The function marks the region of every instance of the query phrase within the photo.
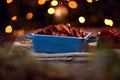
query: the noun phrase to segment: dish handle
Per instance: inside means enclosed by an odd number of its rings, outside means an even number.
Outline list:
[[[89,42],[87,43],[97,42],[99,38],[98,36],[89,36],[87,41]]]
[[[32,39],[32,37],[34,34],[34,33],[30,33],[23,36],[30,39]]]

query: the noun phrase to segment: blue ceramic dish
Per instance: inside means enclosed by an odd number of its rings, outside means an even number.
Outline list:
[[[33,47],[35,52],[39,52],[39,53],[41,52],[54,54],[55,53],[62,53],[77,52],[84,52],[87,48],[89,42],[93,42],[97,41],[96,37],[91,37],[91,33],[89,32],[85,33],[87,34],[86,37],[82,38],[73,37],[59,36],[47,35],[33,34],[33,33],[25,35],[25,37],[32,39]]]

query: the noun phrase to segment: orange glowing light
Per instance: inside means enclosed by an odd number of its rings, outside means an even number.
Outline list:
[[[78,4],[74,1],[69,1],[68,4],[69,7],[73,9],[77,8],[78,6]]]
[[[12,27],[13,26],[9,25],[5,28],[5,32],[8,33],[12,33]]]
[[[30,12],[26,14],[26,18],[29,20],[33,18],[33,13]]]
[[[45,4],[46,0],[38,0],[38,4],[41,5]]]
[[[13,0],[6,0],[6,3],[9,4],[13,2]]]
[[[25,31],[23,30],[18,30],[17,32],[17,36],[23,36],[25,33]]]
[[[68,11],[66,7],[64,6],[59,6],[57,7],[56,8],[55,15],[58,17],[63,16],[64,14],[64,16],[68,14]]]
[[[17,20],[17,16],[13,16],[11,19],[12,21],[16,21]]]

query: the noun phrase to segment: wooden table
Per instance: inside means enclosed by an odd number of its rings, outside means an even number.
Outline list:
[[[98,64],[94,64],[100,60],[98,58],[98,61],[95,57],[97,57],[95,53],[89,52],[76,52],[70,53],[54,54],[40,53],[36,53],[34,52],[32,44],[30,39],[28,39],[24,37],[18,37],[14,43],[12,49],[10,51],[11,54],[15,54],[13,53],[18,49],[27,51],[27,52],[32,58],[42,61],[46,63],[50,63],[55,66],[59,66],[58,65],[60,66],[65,65],[67,69],[69,72],[70,73],[78,80],[78,79],[85,80],[90,80],[88,79],[94,80],[98,80],[98,79],[102,80],[103,76],[102,71],[104,65],[105,67],[104,63],[102,67],[99,67],[99,65],[102,63],[100,62],[99,61],[100,64]],[[90,44],[92,47],[97,45],[95,44],[97,43]],[[93,57],[94,56],[94,59]],[[95,59],[97,60],[94,60]]]
[[[104,55],[102,54],[107,52],[102,52],[101,50],[95,51],[82,52],[82,53],[80,52],[65,54],[60,55],[62,54],[54,54],[50,55],[52,54],[40,53],[35,53],[32,46],[31,41],[31,40],[24,38],[26,37],[20,36],[22,37],[17,37],[17,38],[14,43],[10,51],[8,52],[13,55],[16,54],[16,50],[19,49],[21,51],[27,51],[27,55],[28,53],[30,57],[31,55],[31,58],[42,61],[47,64],[48,63],[52,64],[55,67],[61,66],[61,68],[63,64],[64,65],[69,73],[73,75],[74,75],[74,80],[105,80],[110,78],[111,80],[115,80],[111,78],[114,78],[114,74],[112,77],[110,73],[112,72],[108,71],[107,72],[107,77],[105,76],[106,74],[106,68],[108,60],[108,56],[110,55]],[[91,31],[93,32],[92,35],[97,35],[97,32],[100,30],[98,29],[86,29],[86,31]],[[89,49],[91,49],[95,50],[96,43],[92,43],[94,44],[90,44]],[[114,50],[112,51],[118,54],[120,54],[120,50],[118,48],[117,50]],[[111,76],[108,76],[109,75]]]

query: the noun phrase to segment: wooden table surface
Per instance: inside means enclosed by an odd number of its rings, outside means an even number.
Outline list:
[[[32,58],[42,61],[46,63],[50,63],[51,64],[55,66],[53,67],[57,67],[58,65],[60,66],[64,65],[67,69],[67,71],[73,75],[74,75],[74,79],[75,78],[74,80],[79,80],[79,79],[84,80],[90,80],[88,79],[95,80],[102,80],[103,76],[102,71],[103,73],[103,66],[105,66],[104,62],[103,64],[101,63],[105,61],[100,61],[100,60],[95,58],[96,56],[96,54],[91,52],[76,52],[70,53],[54,54],[40,53],[36,53],[34,52],[31,40],[26,38],[22,36],[23,37],[18,37],[15,41],[12,48],[11,47],[10,53],[13,53],[18,49],[27,51],[28,55],[29,53],[31,57],[32,55]],[[94,44],[90,44],[90,46],[95,47],[96,45],[96,43],[92,43]],[[95,64],[98,62],[99,62],[99,64]],[[100,65],[103,65],[101,68]],[[97,60],[94,60],[95,59]]]
[[[73,57],[67,57],[69,56],[68,53],[66,57],[66,55],[54,55],[50,56],[52,55],[47,55],[47,59],[46,57],[43,53],[42,56],[43,54],[42,58],[38,58],[41,56],[41,55],[34,53],[32,46],[32,44],[28,44],[32,42],[31,41],[25,38],[23,38],[24,34],[20,36],[16,36],[16,38],[17,39],[13,40],[12,39],[13,45],[10,50],[9,53],[13,53],[16,52],[14,51],[18,49],[20,50],[24,50],[28,52],[28,54],[32,55],[34,57],[32,58],[37,58],[37,60],[41,60],[46,63],[50,63],[55,66],[57,67],[58,65],[60,66],[65,65],[69,73],[72,73],[70,74],[74,75],[75,79],[73,80],[105,80],[104,74],[104,70],[106,66],[106,56],[100,56],[102,55],[98,56],[98,55],[102,53],[102,51],[98,51],[79,53],[81,52],[75,53],[74,57],[73,54],[74,53],[71,53]],[[92,35],[94,36],[98,35],[96,34],[102,29],[96,28],[83,28],[83,30],[87,31],[92,32]],[[96,49],[94,48],[96,43],[93,44],[92,43],[90,49],[94,49],[92,50]],[[8,37],[4,38],[5,39],[7,38],[8,39],[7,41],[1,40],[5,42],[5,43],[9,41]],[[25,34],[32,32],[34,31],[26,31]],[[120,51],[120,50],[117,50],[114,52],[119,53]],[[62,56],[61,60],[60,58],[59,60],[59,56]],[[56,57],[56,59],[52,58],[55,57]],[[81,55],[83,56],[85,57],[81,57]],[[28,42],[28,43],[26,42],[27,40]],[[39,56],[39,57],[35,57],[38,56]],[[75,57],[78,56],[80,57]]]

